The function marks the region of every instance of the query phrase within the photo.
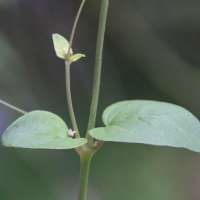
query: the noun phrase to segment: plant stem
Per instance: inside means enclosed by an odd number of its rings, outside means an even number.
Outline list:
[[[79,191],[79,195],[78,200],[86,200],[87,192],[88,179],[89,173],[90,164],[93,153],[91,150],[87,150],[82,152],[81,151],[80,158],[80,162],[81,166],[80,170],[80,174]]]
[[[80,6],[74,23],[72,31],[70,38],[69,46],[68,51],[68,53],[65,61],[66,71],[66,87],[67,99],[70,115],[71,120],[73,128],[76,132],[75,134],[76,138],[80,138],[80,136],[78,128],[75,117],[73,109],[73,106],[71,97],[70,80],[70,64],[71,64],[69,60],[70,56],[70,51],[72,44],[78,20],[84,4],[86,0],[82,0],[82,2]]]
[[[75,20],[72,31],[70,38],[68,52],[68,57],[70,57],[70,50],[72,46],[73,39],[74,37],[75,31],[77,24],[79,18],[83,7],[86,0],[82,0],[82,2],[80,6]]]
[[[72,64],[68,61],[65,61],[65,63],[66,69],[65,67],[66,73],[66,89],[67,99],[69,111],[72,124],[73,129],[76,131],[75,136],[76,138],[80,138],[80,136],[76,121],[73,109],[72,101],[71,96],[70,81],[70,64]]]
[[[2,100],[0,100],[0,103],[18,112],[22,114],[27,114],[27,112],[25,112],[25,111],[18,108]]]
[[[100,14],[99,25],[97,40],[96,50],[95,67],[94,75],[93,92],[91,106],[89,119],[87,133],[86,137],[88,140],[88,146],[91,147],[93,143],[93,139],[88,133],[89,130],[95,127],[95,125],[97,110],[99,94],[100,86],[101,70],[102,62],[103,46],[104,40],[105,30],[107,14],[109,2],[109,0],[102,0],[101,10]]]

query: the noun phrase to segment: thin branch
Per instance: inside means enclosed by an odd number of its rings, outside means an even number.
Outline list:
[[[98,102],[100,86],[101,71],[102,61],[103,48],[105,31],[107,14],[109,2],[109,0],[102,0],[101,10],[99,22],[98,36],[97,38],[96,53],[95,66],[94,77],[93,92],[91,106],[89,119],[87,133],[86,137],[88,140],[88,145],[91,146],[93,145],[93,139],[88,133],[89,130],[95,127],[96,116],[97,112]]]
[[[68,59],[70,56],[70,50],[72,46],[74,36],[77,24],[78,21],[83,7],[86,0],[83,0],[80,6],[75,20],[72,31],[70,38],[68,52]]]
[[[12,105],[0,99],[0,103],[18,112],[22,114],[27,114],[27,112]]]
[[[70,63],[69,61],[65,61],[66,69],[66,89],[67,99],[69,111],[72,124],[73,128],[76,132],[75,134],[76,138],[80,138],[80,136],[78,128],[75,117],[73,109],[73,106],[71,96],[70,81]]]

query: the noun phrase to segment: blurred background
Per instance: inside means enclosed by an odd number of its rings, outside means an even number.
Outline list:
[[[200,118],[200,1],[192,0],[110,0],[110,4],[105,39],[101,89],[97,120],[96,126],[103,126],[101,116],[104,109],[111,104],[120,101],[130,99],[145,99],[170,102],[184,107]],[[26,111],[39,110],[47,110],[55,113],[63,118],[71,128],[65,92],[65,76],[63,60],[56,57],[53,47],[51,33],[58,33],[69,39],[73,23],[81,0],[0,0],[0,98]],[[200,154],[184,149],[137,144],[105,143],[92,159],[89,181],[88,200],[200,200]],[[79,158],[74,150],[36,150],[7,148],[0,146],[0,200],[77,200],[79,173]],[[72,89],[72,95],[75,113],[81,134],[85,134],[89,112],[92,90],[95,49],[99,15],[101,0],[87,0],[78,25],[73,46],[74,53],[84,53],[86,57],[73,64],[71,69]],[[0,136],[8,126],[21,115],[0,104]]]

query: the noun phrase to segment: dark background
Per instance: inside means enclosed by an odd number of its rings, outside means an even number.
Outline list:
[[[169,102],[183,106],[200,118],[200,0],[110,0],[110,4],[105,39],[100,99],[96,126],[102,126],[101,114],[106,107],[115,102],[128,99],[145,99]],[[81,1],[77,0],[0,0],[0,98],[26,111],[37,110],[47,110],[55,113],[63,118],[67,123],[71,127],[66,101],[64,64],[63,60],[56,57],[53,47],[51,33],[58,33],[69,39],[73,23]],[[88,200],[200,200],[200,155],[189,150],[138,144],[105,143],[93,158],[89,180]],[[36,150],[7,148],[0,146],[0,200],[77,200],[79,172],[79,158],[74,150]],[[73,53],[84,53],[86,57],[73,64],[71,69],[72,89],[72,95],[76,117],[82,136],[86,130],[92,91],[94,61],[96,40],[100,7],[101,0],[87,0],[79,21],[73,45]],[[0,104],[0,135],[15,120],[21,115]]]

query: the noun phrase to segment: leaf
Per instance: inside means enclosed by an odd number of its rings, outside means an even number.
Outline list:
[[[32,111],[16,120],[16,121],[7,128],[2,137],[2,143],[4,146],[11,147],[34,148],[58,149],[68,149],[80,146],[86,143],[88,141],[84,138],[76,138],[74,139],[68,136],[67,132],[68,128],[64,121],[59,117],[51,112],[43,111]]]
[[[54,50],[55,48],[56,55],[60,58],[65,59],[66,56],[68,52],[69,44],[67,40],[62,36],[58,34],[53,34],[52,37],[53,35]],[[70,51],[71,55],[72,53],[72,48]]]
[[[85,55],[81,54],[76,54],[72,56],[71,56],[69,60],[72,62],[74,62],[78,60],[82,57],[85,57]]]
[[[162,102],[139,100],[135,100],[133,101],[125,101],[113,104],[106,109],[103,114],[103,121],[106,127],[102,128],[96,128],[89,131],[89,134],[93,137],[99,140],[120,142],[141,143],[165,146],[181,147],[189,149],[195,151],[200,152],[200,124],[197,118],[185,109],[179,106],[167,103]]]

